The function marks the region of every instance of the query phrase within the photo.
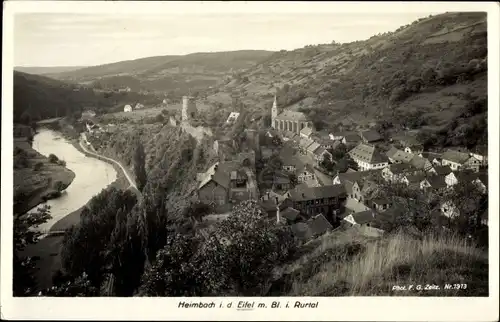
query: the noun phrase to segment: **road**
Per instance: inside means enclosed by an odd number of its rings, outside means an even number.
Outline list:
[[[86,146],[84,146],[83,142],[85,137],[86,136],[82,135],[82,139],[78,142],[83,150],[87,153],[95,156],[112,162],[116,164],[120,167],[131,186],[137,190],[138,190],[136,185],[133,180],[129,175],[125,168],[117,161],[113,159],[97,154],[88,150]]]

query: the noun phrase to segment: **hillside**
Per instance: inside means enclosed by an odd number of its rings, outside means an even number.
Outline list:
[[[256,50],[247,50],[245,51],[202,53],[197,53],[181,56],[161,56],[144,58],[89,67],[73,71],[51,74],[51,77],[61,80],[83,83],[89,83],[99,87],[112,88],[130,87],[136,91],[141,90],[158,91],[166,93],[180,91],[194,91],[216,85],[224,77],[251,67],[260,61],[268,57],[272,52]]]
[[[283,107],[303,110],[310,116],[319,130],[325,128],[332,130],[380,125],[387,121],[395,126],[393,130],[409,129],[423,127],[438,135],[452,137],[465,131],[478,133],[484,140],[487,136],[484,131],[487,91],[487,42],[486,13],[448,13],[421,19],[392,32],[374,36],[367,40],[344,44],[332,44],[309,46],[291,51],[281,51],[273,54],[266,60],[227,81],[222,87],[207,91],[207,99],[215,106],[229,110],[234,108],[234,97],[238,97],[250,112],[261,116],[270,114],[272,98],[277,90],[279,103]],[[473,115],[467,115],[453,125],[452,120],[471,110]],[[483,116],[472,120],[467,119],[475,115]],[[469,124],[467,129],[462,128],[462,124]],[[454,142],[442,142],[449,145]]]
[[[422,237],[414,236],[402,232],[378,236],[371,234],[370,229],[352,227],[345,231],[328,234],[313,242],[304,246],[303,254],[297,259],[281,267],[276,271],[277,279],[272,285],[267,295],[272,296],[488,296],[488,257],[487,252],[468,244],[463,238],[432,233],[426,234]],[[413,290],[393,290],[394,286],[408,286],[413,284]],[[453,289],[445,290],[444,284],[454,285]],[[425,288],[426,284],[430,286],[437,285],[439,289]],[[422,285],[422,290],[416,290],[418,284]],[[462,286],[454,288],[458,283]]]
[[[84,68],[87,66],[72,66],[50,67],[40,67],[34,66],[26,67],[18,66],[13,68],[15,69],[13,70],[17,71],[30,74],[39,75],[51,74],[67,72],[72,71],[74,71],[78,69]]]
[[[130,104],[139,101],[143,103],[150,101],[156,103],[161,102],[161,100],[151,95],[143,95],[136,93],[98,93],[90,89],[83,88],[77,85],[64,82],[44,76],[30,74],[14,71],[14,121],[27,124],[33,121],[37,121],[42,119],[79,114],[83,108],[89,107],[93,109],[97,112],[102,112],[113,111],[113,108],[123,109],[122,104]]]

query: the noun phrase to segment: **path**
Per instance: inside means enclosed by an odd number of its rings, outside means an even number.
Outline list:
[[[80,146],[85,152],[89,154],[112,162],[119,166],[132,187],[137,190],[138,190],[136,185],[133,180],[129,175],[126,170],[119,162],[115,160],[98,154],[90,151],[84,146],[83,141],[86,140],[85,136],[86,135],[82,134],[82,138],[79,142]]]

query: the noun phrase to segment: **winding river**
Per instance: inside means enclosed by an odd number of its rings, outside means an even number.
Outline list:
[[[54,154],[66,162],[66,167],[75,173],[75,177],[73,181],[65,191],[59,198],[50,200],[45,203],[50,206],[50,212],[53,218],[38,228],[44,232],[62,218],[85,205],[90,199],[116,180],[117,174],[113,166],[107,163],[91,157],[87,157],[77,149],[59,133],[48,129],[39,129],[38,133],[34,137],[33,148],[41,154],[47,156]],[[35,209],[41,206],[40,204]]]

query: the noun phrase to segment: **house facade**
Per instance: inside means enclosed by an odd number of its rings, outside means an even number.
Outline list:
[[[291,190],[287,193],[287,197],[291,200],[294,208],[307,215],[312,216],[319,214],[323,214],[327,217],[333,218],[337,216],[340,212],[346,197],[345,191],[343,185],[332,185],[334,186],[311,187],[297,186],[295,189]]]
[[[377,169],[382,169],[389,164],[387,157],[380,152],[378,148],[373,145],[364,143],[359,143],[355,148],[348,152],[349,156],[358,164],[358,168],[362,171]]]

